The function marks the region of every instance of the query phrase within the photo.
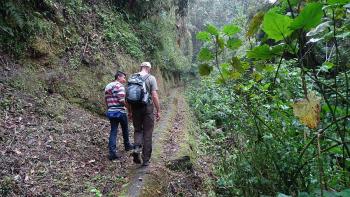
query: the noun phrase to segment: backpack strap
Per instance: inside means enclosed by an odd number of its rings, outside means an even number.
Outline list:
[[[144,81],[146,81],[150,76],[150,74],[148,74],[144,76]]]
[[[145,83],[146,87],[146,88],[150,89],[149,84],[147,84],[146,80],[152,75],[148,74],[144,76],[143,79]],[[151,92],[147,92],[150,94],[151,94]],[[148,91],[148,90],[147,89],[147,91]]]
[[[148,103],[150,103],[152,99],[151,96],[151,90],[150,83],[147,83],[147,80],[151,75],[152,74],[148,74],[144,76],[144,80],[146,87],[146,91],[147,91],[149,95],[148,99]]]

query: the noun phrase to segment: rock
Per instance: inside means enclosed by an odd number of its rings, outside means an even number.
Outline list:
[[[21,178],[21,176],[20,175],[16,175],[15,177],[14,175],[14,179],[16,182],[20,182]]]

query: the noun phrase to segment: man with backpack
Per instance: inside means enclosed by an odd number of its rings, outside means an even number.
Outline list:
[[[121,125],[125,150],[128,151],[134,147],[130,144],[129,139],[128,122],[126,112],[127,103],[125,101],[125,88],[123,84],[126,82],[126,74],[118,70],[115,76],[115,81],[111,82],[105,88],[105,101],[108,109],[106,115],[109,119],[111,124],[111,128],[108,147],[109,147],[109,159],[112,160],[119,159],[120,155],[117,152],[117,140],[116,142],[117,134],[117,129],[119,124]]]
[[[152,135],[154,127],[154,107],[157,109],[155,114],[157,122],[160,118],[160,108],[158,95],[157,91],[158,89],[156,80],[154,76],[150,74],[151,68],[151,64],[148,62],[144,62],[140,65],[141,71],[132,75],[128,80],[127,97],[127,101],[130,106],[129,115],[133,120],[134,132],[134,140],[135,148],[132,154],[134,163],[141,164],[140,151],[142,147],[142,166],[148,166],[152,151]]]

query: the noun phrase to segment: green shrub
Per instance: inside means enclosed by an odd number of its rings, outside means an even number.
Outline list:
[[[128,53],[134,57],[139,58],[143,57],[144,55],[143,51],[142,50],[141,43],[139,39],[134,32],[134,31],[130,25],[123,20],[122,16],[117,13],[106,13],[100,12],[100,16],[103,23],[103,30],[105,38],[113,45],[116,44],[116,45],[121,47]]]
[[[190,91],[189,100],[202,124],[202,149],[215,159],[216,193],[221,196],[282,196],[286,194],[294,196],[322,196],[347,194],[350,180],[349,121],[349,103],[344,96],[349,94],[349,67],[345,66],[344,61],[348,47],[346,43],[333,44],[338,49],[332,57],[321,51],[313,51],[307,43],[313,42],[315,46],[328,49],[327,44],[342,37],[349,21],[344,15],[345,10],[342,4],[337,1],[332,1],[325,7],[320,3],[310,2],[293,18],[283,12],[285,4],[271,8],[264,16],[262,27],[268,39],[274,40],[274,43],[262,43],[252,48],[245,54],[238,56],[237,51],[242,42],[238,34],[239,28],[231,23],[220,29],[211,24],[207,25],[205,30],[197,34],[197,38],[205,43],[198,54],[199,72],[205,77],[198,86]],[[339,26],[327,27],[327,21],[331,21]],[[323,17],[327,18],[326,23],[320,24]],[[322,59],[318,63],[317,58]]]

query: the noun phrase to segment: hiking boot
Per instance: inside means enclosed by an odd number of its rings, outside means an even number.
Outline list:
[[[136,147],[133,145],[129,144],[125,146],[125,151],[129,151],[134,149]]]
[[[114,155],[109,155],[109,158],[108,156],[109,160],[114,161],[112,160],[117,160],[121,158],[121,156],[117,154],[112,154]]]
[[[137,164],[141,164],[141,160],[140,155],[139,153],[134,152],[131,154],[133,157],[133,162]]]
[[[142,164],[142,166],[147,167],[145,166],[149,166],[150,162],[148,161],[144,161]]]

